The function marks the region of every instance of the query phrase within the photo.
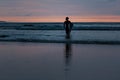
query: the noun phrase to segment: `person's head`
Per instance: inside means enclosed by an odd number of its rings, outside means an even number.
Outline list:
[[[69,17],[66,17],[66,20],[69,20]]]

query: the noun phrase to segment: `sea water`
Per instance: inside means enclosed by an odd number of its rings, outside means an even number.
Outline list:
[[[74,23],[73,30],[72,28],[70,39],[66,39],[65,36],[66,36],[64,28],[63,23],[19,23],[8,22],[4,23],[0,23],[0,41],[10,41],[27,42],[49,42],[64,43],[68,42],[75,43],[120,43],[120,34],[120,23]]]
[[[69,39],[66,38],[65,29],[64,31],[63,23],[10,23],[6,22],[8,23],[0,23],[0,76],[0,80],[120,80],[120,53],[119,55],[120,49],[120,23],[74,23],[74,26]],[[90,44],[80,44],[82,43],[92,43]],[[113,45],[114,42],[117,45]],[[7,42],[2,42],[5,41]]]

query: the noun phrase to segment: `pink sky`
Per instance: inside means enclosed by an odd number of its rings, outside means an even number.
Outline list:
[[[4,21],[13,22],[63,22],[65,20],[65,16],[55,17],[57,16],[53,16],[49,17],[50,16],[46,17],[0,17],[0,20]],[[87,17],[80,16],[82,17],[78,16],[70,16],[70,20],[73,22],[120,22],[120,16],[85,16]]]
[[[0,21],[20,22],[63,22],[65,17],[68,16],[70,17],[71,21],[76,22],[120,22],[120,4],[119,6],[120,0],[90,0],[92,1],[88,0],[18,0],[2,0],[4,1],[0,1]]]

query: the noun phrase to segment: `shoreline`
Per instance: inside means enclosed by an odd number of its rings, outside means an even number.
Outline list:
[[[22,39],[24,40],[0,40],[0,42],[18,42],[31,43],[62,43],[75,44],[101,44],[105,45],[103,44],[110,45],[120,45],[120,41],[69,41],[71,40],[65,41],[61,41],[49,40],[51,41],[47,40],[26,40]]]

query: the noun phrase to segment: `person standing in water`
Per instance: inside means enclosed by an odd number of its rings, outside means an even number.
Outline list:
[[[69,22],[69,17],[66,17],[66,21],[64,22],[64,26],[66,33],[66,37],[69,38],[70,37],[70,33],[72,29],[73,25],[71,22],[70,20]]]

